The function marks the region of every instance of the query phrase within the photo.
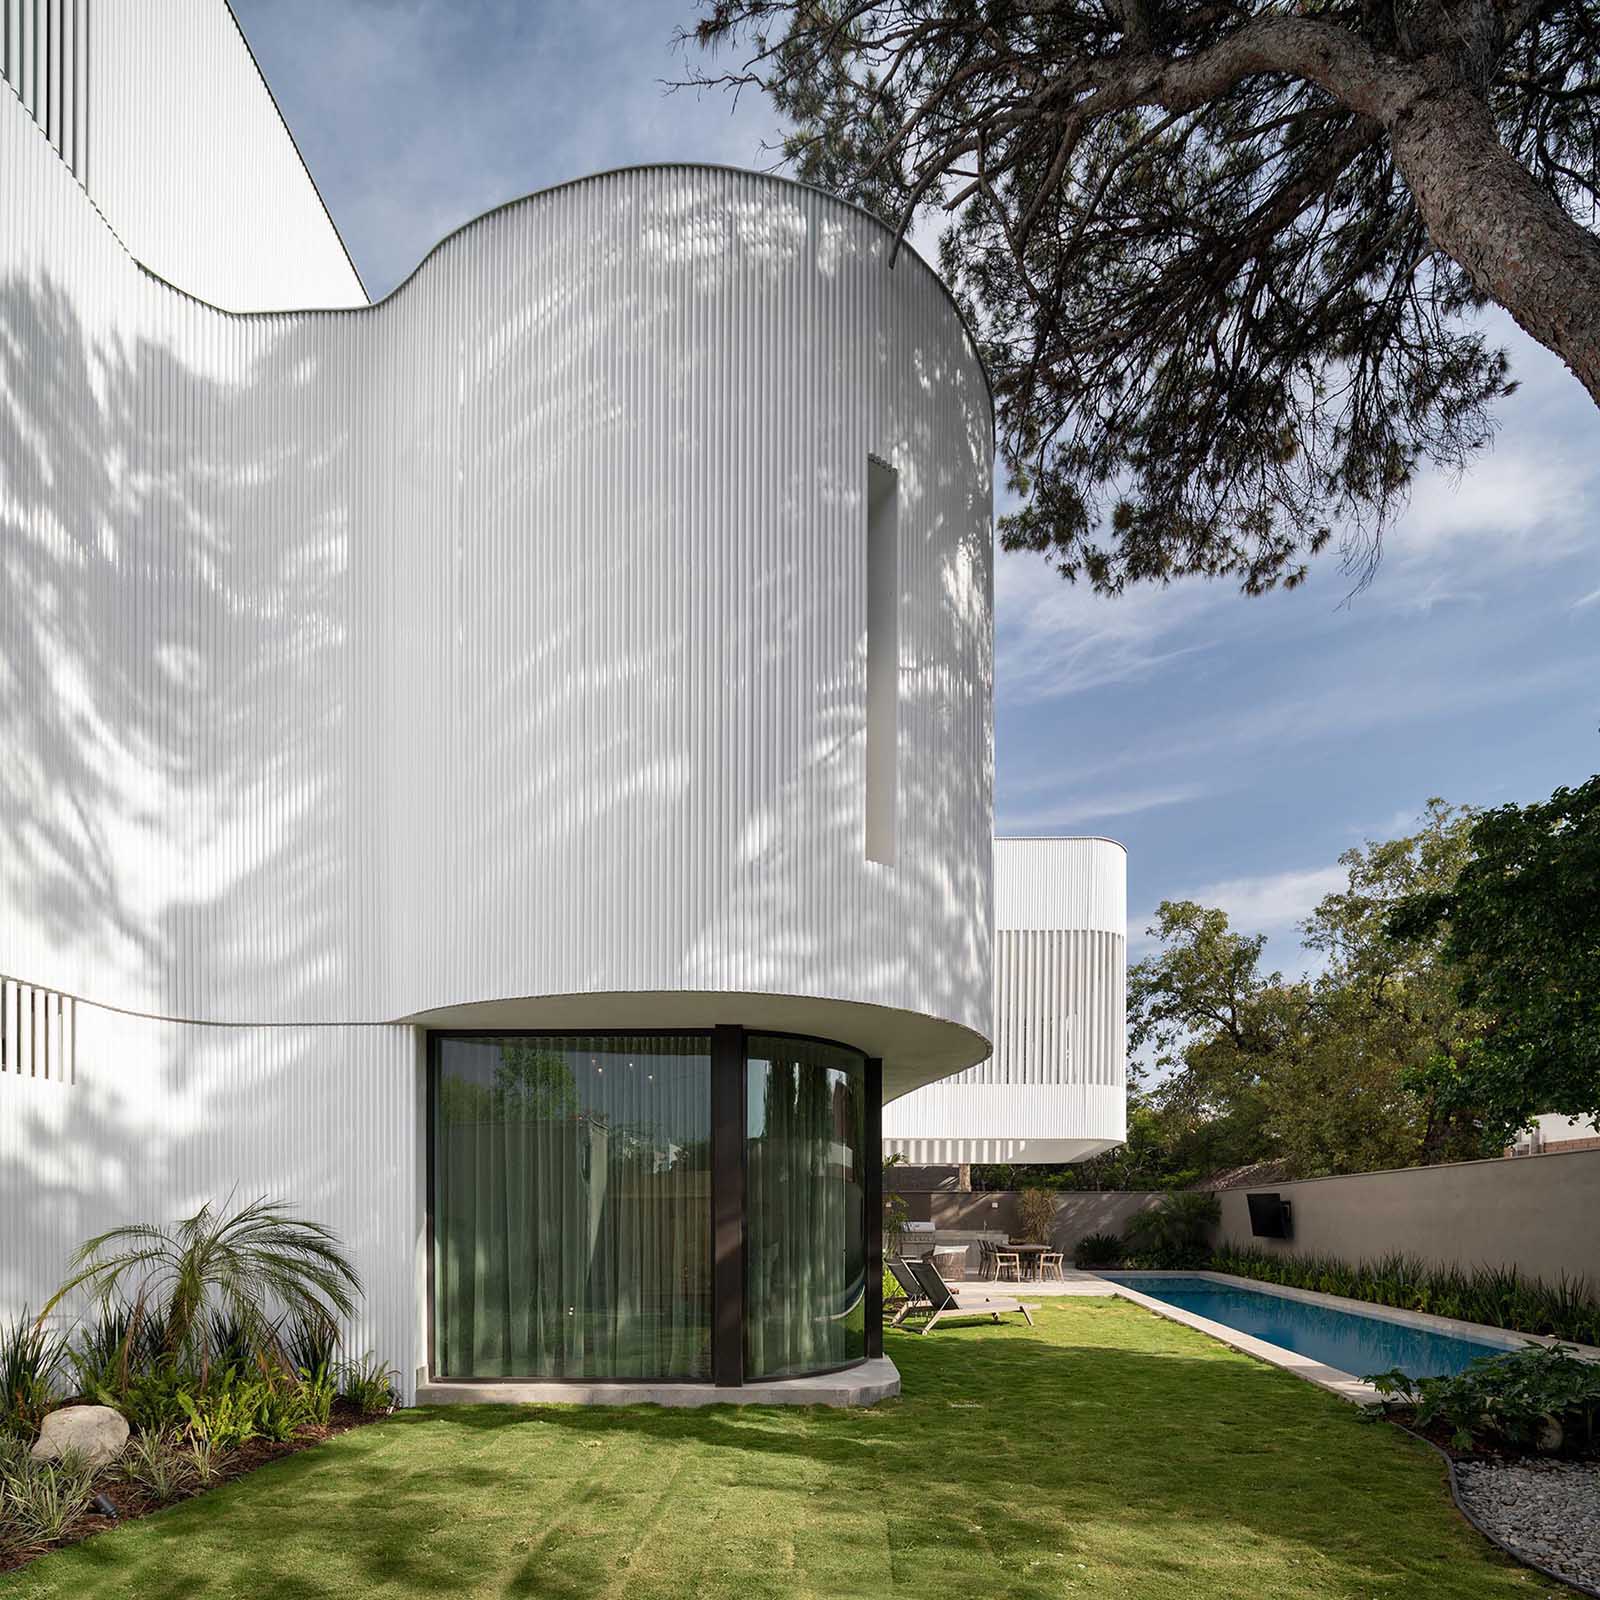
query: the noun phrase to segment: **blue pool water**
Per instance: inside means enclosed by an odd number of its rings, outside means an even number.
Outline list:
[[[1504,1346],[1412,1327],[1326,1305],[1313,1304],[1194,1277],[1153,1277],[1137,1273],[1104,1272],[1099,1275],[1137,1289],[1146,1295],[1360,1378],[1397,1367],[1413,1378],[1460,1373],[1475,1358],[1502,1352]]]

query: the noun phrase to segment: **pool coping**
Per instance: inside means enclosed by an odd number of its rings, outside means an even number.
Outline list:
[[[1225,1285],[1258,1291],[1307,1304],[1321,1305],[1399,1325],[1468,1338],[1502,1350],[1516,1350],[1526,1343],[1566,1346],[1581,1359],[1600,1362],[1600,1348],[1540,1335],[1520,1333],[1446,1317],[1385,1306],[1341,1296],[1289,1287],[1216,1271],[1199,1269],[1190,1271],[1145,1271],[1139,1276],[1151,1279],[1203,1278]],[[1315,1384],[1356,1405],[1369,1406],[1382,1402],[1378,1391],[1358,1377],[1137,1291],[1132,1285],[1101,1278],[1109,1292],[1209,1336],[1226,1345]]]

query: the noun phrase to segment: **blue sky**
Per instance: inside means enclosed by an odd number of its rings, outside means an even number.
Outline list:
[[[1288,969],[1300,965],[1294,923],[1341,877],[1335,859],[1350,845],[1402,831],[1430,795],[1483,804],[1535,799],[1600,769],[1600,414],[1558,362],[1499,319],[1523,390],[1501,408],[1497,444],[1459,484],[1437,475],[1420,482],[1371,587],[1354,596],[1335,556],[1324,558],[1300,591],[1248,600],[1223,585],[1191,583],[1103,600],[1059,582],[1032,557],[998,558],[997,825],[1001,832],[1105,834],[1127,843],[1133,948],[1159,899],[1187,896],[1226,906],[1239,926],[1270,933],[1269,958]],[[675,24],[692,22],[692,6],[426,0],[234,0],[235,10],[373,297],[388,292],[444,233],[503,200],[589,172],[641,161],[688,159],[760,166],[776,126],[762,101],[662,93],[681,65],[669,46]]]

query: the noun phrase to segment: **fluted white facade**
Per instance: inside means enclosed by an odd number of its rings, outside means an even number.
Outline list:
[[[884,1148],[917,1166],[978,1162],[1059,1162],[1086,1159],[1126,1138],[1126,852],[1121,845],[1099,838],[997,838],[994,842],[996,930],[994,952],[994,1054],[975,1067],[911,1093],[884,1108]]]
[[[214,304],[236,311],[366,304],[364,288],[228,5],[215,0],[0,0],[0,73],[131,255],[147,270]]]
[[[991,1036],[991,405],[960,316],[933,274],[867,215],[798,185],[749,173],[671,166],[607,174],[505,206],[446,239],[387,301],[349,310],[232,315],[293,289],[294,230],[252,277],[233,260],[265,248],[184,213],[202,188],[115,171],[100,142],[154,114],[137,92],[153,47],[126,40],[120,56],[90,51],[87,180],[23,99],[0,92],[0,531],[5,541],[0,793],[0,973],[76,1026],[54,1073],[35,1070],[34,1024],[0,1071],[0,1163],[6,1190],[0,1309],[49,1294],[68,1242],[129,1215],[169,1214],[227,1188],[287,1194],[351,1231],[378,1321],[355,1332],[411,1372],[420,1362],[419,1042],[429,1026],[584,1029],[741,1026],[839,1039],[883,1060],[886,1096],[980,1060]],[[894,483],[892,708],[873,755],[892,776],[893,859],[866,850],[869,640],[868,459]],[[239,80],[222,148],[278,154],[268,98]],[[215,29],[173,34],[204,65]],[[142,266],[124,243],[135,237],[174,253]],[[309,233],[315,190],[285,177]],[[96,2],[94,39],[120,38]],[[113,210],[90,203],[103,173]]]

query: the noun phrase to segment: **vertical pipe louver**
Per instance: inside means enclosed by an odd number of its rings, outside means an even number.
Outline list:
[[[70,171],[86,186],[88,182],[88,101],[89,19],[91,0],[0,0],[0,73]]]

